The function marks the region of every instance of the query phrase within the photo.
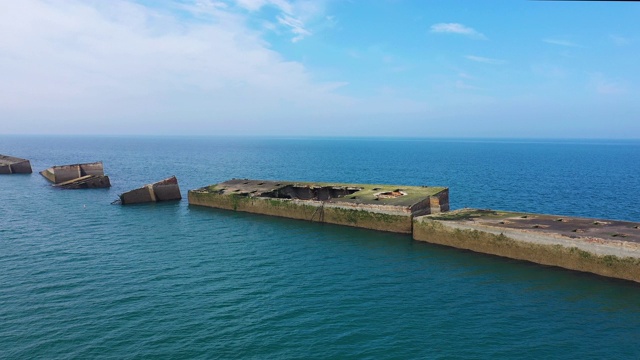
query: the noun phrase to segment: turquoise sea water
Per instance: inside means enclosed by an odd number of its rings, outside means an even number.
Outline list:
[[[231,178],[244,178],[450,186],[452,208],[465,206],[640,221],[640,141],[409,140],[103,137],[50,137],[0,136],[0,153],[30,158],[35,172],[52,165],[102,160],[114,186],[107,190],[54,190],[39,174],[0,176],[0,359],[59,358],[354,358],[506,358],[625,359],[640,358],[640,285],[417,242],[408,236],[188,206],[186,191]],[[119,193],[176,174],[185,199],[181,202],[123,207],[110,204]]]

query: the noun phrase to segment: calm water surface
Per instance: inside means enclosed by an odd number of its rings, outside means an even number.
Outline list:
[[[125,207],[109,205],[121,192],[176,174],[183,192],[234,177],[243,178],[449,186],[453,209],[465,206],[640,221],[640,141],[518,141],[423,140],[76,137],[0,136],[0,153],[29,158],[36,172],[52,165],[103,160],[113,188],[75,191],[53,189],[39,174],[0,176],[0,359],[59,358],[371,358],[566,358],[640,358],[640,285],[415,242],[407,236],[188,206],[187,201]]]

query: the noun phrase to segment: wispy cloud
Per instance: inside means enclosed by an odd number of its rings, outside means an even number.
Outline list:
[[[482,90],[482,88],[475,86],[469,84],[462,80],[457,80],[455,83],[455,88],[463,90]]]
[[[430,31],[434,33],[446,33],[457,34],[466,36],[477,39],[487,39],[485,35],[479,32],[474,29],[459,23],[438,23],[431,26]]]
[[[607,95],[611,95],[622,94],[627,92],[626,86],[622,83],[618,81],[612,80],[608,78],[602,73],[595,73],[591,75],[590,87],[594,90],[599,94]]]
[[[620,46],[625,46],[631,44],[632,40],[628,38],[620,36],[614,35],[610,35],[610,39],[615,45]]]
[[[560,46],[569,47],[580,48],[584,46],[582,46],[573,42],[562,39],[546,38],[542,40],[542,41],[546,43]]]
[[[466,55],[465,58],[472,61],[488,64],[495,65],[500,65],[508,63],[505,60],[489,58],[471,55]]]
[[[314,16],[318,13],[319,6],[313,6],[303,2],[294,3],[287,0],[236,0],[236,4],[240,7],[250,12],[255,12],[259,11],[263,8],[268,7],[274,8],[280,12],[276,17],[277,23],[290,31],[294,35],[291,41],[295,43],[313,34],[307,27],[305,20]],[[264,28],[274,28],[268,25]]]
[[[305,29],[305,24],[300,20],[296,18],[289,15],[278,16],[278,23],[285,26],[289,27],[291,32],[295,35],[291,41],[295,43],[303,39],[307,36],[311,35],[311,32]]]
[[[258,11],[265,7],[270,6],[288,14],[293,14],[296,12],[296,8],[295,3],[289,0],[235,0],[237,5],[250,11]],[[215,0],[203,0],[206,1],[217,1]]]

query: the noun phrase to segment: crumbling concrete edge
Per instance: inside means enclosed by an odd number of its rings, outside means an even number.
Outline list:
[[[584,245],[578,247],[576,243],[567,241],[563,242],[543,234],[533,235],[520,232],[522,236],[518,236],[518,231],[507,232],[503,231],[486,229],[479,230],[471,227],[466,227],[451,221],[435,220],[427,216],[413,218],[413,236],[414,240],[427,242],[487,254],[572,270],[591,273],[607,277],[640,282],[640,258],[632,256],[625,256],[626,252],[622,249],[617,255],[615,250],[592,247]],[[539,241],[532,241],[526,236],[535,236]]]

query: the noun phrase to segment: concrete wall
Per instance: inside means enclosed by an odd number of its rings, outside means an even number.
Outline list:
[[[603,276],[640,282],[640,258],[626,257],[620,257],[612,255],[601,255],[575,247],[568,247],[557,244],[553,245],[522,240],[528,237],[535,236],[530,233],[523,233],[523,237],[511,236],[500,233],[457,228],[453,224],[446,221],[432,220],[427,217],[415,217],[413,225],[413,236],[415,240],[454,247],[467,250],[545,265],[555,266],[572,270],[587,272]]]
[[[100,162],[96,162],[98,163],[94,163],[80,164],[78,165],[80,169],[81,173],[81,175],[104,175],[104,171],[103,164]]]
[[[53,170],[54,183],[60,183],[78,178],[82,176],[80,167],[77,165],[71,165],[65,166],[54,167]]]
[[[152,202],[156,200],[152,196],[151,189],[147,187],[136,189],[120,195],[121,202],[123,205],[128,204]]]
[[[155,194],[156,201],[161,201],[178,200],[182,199],[179,187],[177,184],[154,184],[152,189]]]
[[[39,173],[55,184],[57,184],[89,175],[98,176],[104,176],[103,166],[101,162],[95,163],[79,164],[56,166],[51,167]],[[102,185],[104,185],[104,181],[102,181]]]
[[[156,183],[148,185],[138,189],[135,189],[120,195],[120,200],[123,205],[129,204],[142,203],[161,201],[179,200],[182,199],[177,179],[173,177]]]
[[[51,168],[47,169],[46,169],[40,172],[40,174],[48,180],[53,183],[56,183],[55,175],[52,170]]]
[[[29,160],[25,160],[11,165],[12,174],[13,173],[32,173],[32,168]]]
[[[235,195],[221,195],[214,193],[205,193],[194,191],[189,191],[188,198],[190,204],[239,211],[311,221],[320,222],[364,228],[383,231],[410,234],[412,226],[412,217],[408,209],[393,213],[389,212],[375,211],[364,206],[344,206],[316,201],[251,197]]]
[[[32,173],[31,165],[29,160],[21,160],[16,158],[4,157],[7,159],[16,159],[16,162],[10,163],[5,163],[0,166],[0,174],[25,174]]]

